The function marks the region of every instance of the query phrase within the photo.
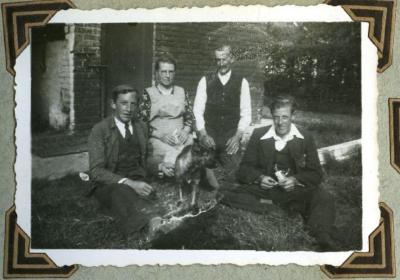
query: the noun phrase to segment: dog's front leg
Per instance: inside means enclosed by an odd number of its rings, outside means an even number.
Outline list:
[[[198,179],[194,180],[193,179],[192,186],[192,195],[191,206],[195,206],[196,204],[197,197],[198,187],[200,180]]]
[[[182,186],[183,185],[180,185],[179,188],[179,203],[182,204],[183,202]]]

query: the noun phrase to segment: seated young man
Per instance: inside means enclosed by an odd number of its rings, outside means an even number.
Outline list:
[[[246,151],[240,164],[237,176],[239,182],[248,184],[242,187],[256,197],[271,200],[275,204],[292,213],[300,213],[304,219],[312,235],[317,239],[322,250],[330,249],[334,243],[330,236],[334,222],[335,214],[334,202],[328,193],[319,188],[323,175],[316,147],[310,134],[300,129],[292,122],[295,105],[294,97],[286,96],[278,96],[273,101],[270,107],[273,120],[272,126],[263,127],[255,129],[249,141]]]
[[[89,150],[90,177],[94,184],[93,194],[104,209],[119,222],[123,231],[127,234],[142,229],[151,219],[141,210],[150,204],[149,196],[153,190],[151,186],[144,181],[146,174],[145,167],[147,135],[147,126],[136,118],[138,102],[138,92],[129,85],[121,85],[113,88],[111,106],[113,110],[113,114],[95,125],[92,130],[88,140]]]

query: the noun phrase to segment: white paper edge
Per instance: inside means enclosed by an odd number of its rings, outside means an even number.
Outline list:
[[[88,266],[108,265],[123,266],[134,264],[139,265],[170,265],[179,264],[183,265],[198,264],[209,265],[227,263],[239,265],[257,264],[282,265],[292,263],[303,265],[327,264],[340,265],[353,253],[352,251],[327,253],[303,252],[273,252],[229,250],[115,250],[108,249],[82,250],[73,249],[65,250],[43,249],[31,249],[31,252],[45,252],[58,266],[77,264]],[[57,13],[50,22],[55,23],[142,22],[185,22],[187,18],[192,22],[215,21],[270,22],[317,21],[324,22],[352,21],[342,8],[323,5],[305,7],[289,6],[281,6],[270,8],[258,5],[254,6],[239,7],[225,6],[214,8],[176,8],[172,9],[160,8],[152,10],[143,9],[117,10],[106,9],[91,11],[68,10]],[[378,154],[377,131],[377,82],[376,78],[377,52],[375,47],[368,38],[368,24],[362,22],[362,122],[363,206],[363,252],[368,251],[368,235],[378,226],[380,214],[378,204]],[[30,82],[30,45],[18,57],[15,65],[16,75],[16,106],[15,110],[16,118],[16,139],[17,153],[15,166],[17,187],[15,198],[16,210],[18,217],[18,224],[30,237],[31,227],[31,154],[30,113],[31,107]]]

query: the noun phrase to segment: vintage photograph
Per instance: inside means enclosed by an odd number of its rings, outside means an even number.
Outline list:
[[[31,196],[31,247],[35,249],[140,249],[298,251],[323,252],[353,251],[362,249],[362,165],[361,24],[354,22],[227,22],[133,23],[57,23],[31,28],[31,143],[32,165]]]

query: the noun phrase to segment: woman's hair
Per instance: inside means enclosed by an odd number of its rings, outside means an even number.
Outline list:
[[[156,59],[154,67],[156,72],[157,71],[160,69],[160,63],[166,63],[173,64],[176,71],[177,68],[176,61],[172,56],[173,55],[166,54],[164,54],[159,57]]]

